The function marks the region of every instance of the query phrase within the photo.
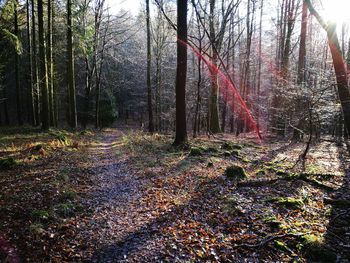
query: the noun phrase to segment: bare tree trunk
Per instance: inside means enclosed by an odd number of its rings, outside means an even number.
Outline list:
[[[148,110],[149,124],[148,129],[150,133],[154,132],[153,114],[152,107],[152,99],[151,78],[151,49],[150,22],[150,15],[149,4],[149,0],[146,0],[146,14],[147,34],[147,92]]]
[[[95,62],[96,64],[95,68],[96,88],[96,99],[95,118],[95,128],[98,128],[100,125],[100,118],[99,114],[100,108],[100,98],[102,82],[101,78],[102,78],[103,63],[104,63],[105,50],[107,43],[107,35],[109,28],[110,19],[110,15],[108,13],[107,16],[107,20],[108,18],[102,39],[102,44],[100,50],[100,59],[98,64],[97,55],[97,48],[96,51],[96,58]],[[100,1],[101,7],[101,11],[102,13],[102,8],[104,4],[104,0]]]
[[[210,102],[209,107],[210,105],[209,116],[209,131],[213,133],[217,133],[221,132],[220,128],[219,119],[219,108],[218,101],[219,97],[218,76],[216,70],[210,72],[211,76]],[[212,50],[212,62],[215,68],[217,67],[218,56],[217,52],[218,52],[217,40],[216,38],[214,14],[215,10],[215,4],[216,0],[210,0],[209,4],[210,6],[210,12],[209,23],[210,29],[209,31]]]
[[[306,0],[303,1],[302,16],[301,26],[300,43],[299,53],[298,64],[298,73],[297,84],[302,84],[305,80],[305,66],[306,60],[305,62],[306,56],[306,43],[307,23],[307,13],[308,15],[307,9],[307,5],[305,1]]]
[[[57,125],[55,123],[54,102],[54,86],[53,65],[53,59],[52,44],[53,12],[53,0],[48,0],[47,5],[47,53],[48,83],[49,105],[50,122],[53,126]]]
[[[187,56],[187,0],[177,0],[177,58],[176,81],[176,131],[174,145],[181,145],[187,142],[186,115],[186,90]]]
[[[33,83],[34,97],[35,115],[36,125],[40,125],[41,118],[40,101],[39,79],[39,77],[37,59],[36,36],[36,28],[35,9],[34,0],[31,0],[32,14],[32,40],[33,60]]]
[[[300,41],[299,54],[298,63],[298,67],[297,84],[300,85],[304,83],[305,79],[306,48],[306,44],[307,22],[307,5],[305,1],[303,1],[302,14],[301,26]],[[293,140],[298,141],[301,139],[301,135],[300,130],[302,129],[303,123],[305,118],[303,118],[298,121],[297,127],[298,128],[293,130]],[[295,112],[296,110],[297,114],[299,110],[302,105],[302,100],[301,102],[302,97],[297,99]]]
[[[258,75],[257,94],[257,129],[260,130],[260,98],[261,82],[262,62],[262,28],[263,14],[263,10],[264,4],[263,6],[264,1],[262,0],[261,0],[260,11],[259,31],[259,38],[258,57]]]
[[[48,88],[47,71],[46,55],[45,44],[44,27],[44,23],[43,18],[44,18],[43,7],[43,0],[38,0],[37,4],[38,8],[38,18],[39,40],[39,56],[40,62],[39,60],[40,70],[40,87],[41,91],[42,113],[42,129],[46,130],[50,127],[49,104]]]
[[[198,73],[197,86],[197,96],[195,112],[194,116],[193,133],[193,137],[195,138],[199,132],[199,114],[201,99],[201,95],[200,88],[201,90],[202,75],[201,77],[202,71],[201,73],[202,60],[200,56],[198,56],[197,69]],[[199,50],[198,50],[201,54],[202,50],[202,42],[200,39],[199,46]],[[197,129],[198,126],[198,131]]]
[[[29,0],[26,0],[26,19],[27,29],[28,59],[28,77],[27,75],[28,83],[28,89],[30,104],[30,108],[29,106],[31,121],[32,125],[36,125],[35,104],[34,97],[35,97],[34,93],[33,72],[33,64],[32,49],[32,45],[30,29],[31,28],[30,19],[30,15]]]
[[[75,87],[74,64],[73,42],[72,25],[72,0],[67,0],[67,78],[68,84],[69,100],[70,126],[74,129],[78,128],[77,127],[77,120],[76,99]]]
[[[15,77],[16,91],[16,95],[17,115],[17,120],[19,125],[23,125],[22,106],[22,97],[20,85],[19,60],[19,53],[20,51],[16,49],[15,52]],[[17,13],[18,5],[18,1],[16,0],[14,2],[14,35],[19,38],[18,19],[18,11]]]

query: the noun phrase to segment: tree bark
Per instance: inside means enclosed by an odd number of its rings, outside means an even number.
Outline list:
[[[55,126],[54,101],[54,89],[53,68],[53,61],[52,42],[52,38],[53,14],[52,10],[53,6],[53,0],[48,0],[47,5],[47,57],[48,79],[48,86],[49,102],[49,106],[50,124],[54,126]]]
[[[44,26],[44,22],[43,20],[44,16],[43,9],[43,0],[37,0],[38,12],[38,22],[39,44],[39,56],[40,62],[39,60],[40,70],[40,85],[41,93],[42,115],[42,129],[46,130],[50,127],[49,104],[48,87],[47,72],[47,68],[45,48]]]
[[[307,22],[308,24],[307,17],[307,5],[305,1],[306,0],[303,1],[302,14],[301,27],[299,52],[298,63],[297,84],[300,85],[304,83],[305,79],[306,48],[306,44]],[[302,118],[298,120],[297,127],[298,128],[293,130],[293,140],[298,141],[301,139],[301,134],[300,130],[302,129],[303,123],[305,118],[302,117]],[[299,108],[302,107],[302,98],[298,98],[296,103],[296,107],[295,111],[298,115]]]
[[[177,0],[177,39],[178,37],[177,46],[177,57],[176,80],[176,133],[175,138],[174,145],[181,145],[187,142],[186,115],[186,85],[187,63],[187,0]]]
[[[23,125],[22,106],[22,97],[20,85],[19,60],[19,50],[15,49],[15,75],[16,95],[17,115],[17,120],[19,125]],[[14,34],[17,38],[19,37],[18,20],[18,11],[17,13],[18,5],[18,1],[16,0],[14,2]]]
[[[153,114],[152,105],[152,99],[151,78],[151,45],[150,20],[149,0],[146,0],[146,14],[147,34],[147,95],[149,122],[148,129],[150,133],[154,132]]]
[[[27,46],[28,52],[28,73],[27,77],[28,89],[30,105],[29,104],[30,116],[32,125],[36,125],[35,104],[34,97],[34,93],[33,72],[33,66],[32,47],[32,43],[30,30],[31,26],[30,21],[30,17],[29,0],[26,0],[26,14],[27,34],[27,42],[28,48]]]
[[[74,58],[73,45],[72,22],[72,0],[67,0],[67,79],[68,83],[69,101],[69,106],[70,118],[69,123],[72,128],[75,129],[77,128],[77,119],[76,100],[75,87],[74,64]]]
[[[32,14],[32,41],[33,61],[33,84],[34,96],[35,118],[36,122],[35,125],[40,125],[41,118],[40,101],[40,97],[39,80],[39,76],[37,59],[36,32],[36,24],[35,7],[34,0],[31,0]]]
[[[210,106],[209,115],[209,131],[212,133],[217,133],[221,132],[219,121],[219,104],[218,106],[219,96],[218,75],[216,69],[215,71],[210,72],[211,76],[211,86],[210,95],[209,108]],[[215,25],[214,16],[215,6],[216,0],[210,0],[209,4],[210,6],[209,28],[209,32],[212,52],[212,62],[215,67],[217,67],[218,55],[217,53],[219,48],[217,44],[218,39],[217,38],[215,30]]]
[[[258,75],[257,94],[257,129],[260,130],[260,98],[261,82],[262,62],[262,28],[263,10],[264,4],[263,6],[264,1],[262,0],[261,1],[260,12],[259,31],[259,38],[258,57]]]

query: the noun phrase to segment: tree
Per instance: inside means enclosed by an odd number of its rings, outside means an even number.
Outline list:
[[[312,15],[314,15],[317,20],[327,33],[328,43],[331,53],[335,72],[336,76],[337,86],[337,90],[341,105],[344,118],[344,121],[348,134],[350,130],[350,93],[348,85],[346,65],[345,64],[342,55],[336,30],[336,24],[331,22],[325,22],[324,20],[316,10],[312,4],[310,0],[305,0],[309,10]]]
[[[209,35],[212,52],[211,60],[214,66],[217,67],[220,54],[219,54],[221,50],[225,33],[226,26],[229,20],[231,14],[237,7],[240,1],[234,4],[234,1],[230,1],[227,7],[225,7],[225,1],[222,1],[222,18],[220,19],[221,23],[218,27],[218,33],[216,26],[217,22],[217,18],[215,14],[216,7],[216,0],[210,0],[209,5],[210,9],[209,22]],[[213,133],[217,133],[221,131],[220,127],[219,118],[219,104],[218,106],[219,95],[218,72],[215,70],[211,72],[211,93],[210,97],[209,122],[209,131]]]
[[[96,103],[95,114],[95,128],[96,128],[100,127],[100,104],[101,86],[101,82],[103,65],[105,56],[105,51],[108,40],[107,35],[109,30],[110,18],[109,12],[107,15],[107,19],[102,37],[100,49],[98,51],[99,42],[100,44],[99,37],[99,33],[95,31],[95,42],[96,46],[95,51],[95,58],[94,60],[95,66],[96,95],[96,100],[95,105]],[[99,12],[95,13],[95,27],[99,29],[100,31],[100,26],[103,8],[104,2],[104,0],[96,0],[98,1],[98,5],[97,5],[100,13],[98,18],[96,14]],[[100,58],[98,60],[98,53],[100,54]]]
[[[38,66],[37,59],[37,55],[36,34],[36,22],[35,7],[34,0],[31,0],[32,16],[32,41],[33,61],[33,85],[34,105],[35,117],[36,125],[40,125],[40,99],[39,80]]]
[[[33,64],[32,47],[32,43],[30,30],[31,28],[30,17],[30,13],[29,0],[26,0],[26,20],[27,28],[26,26],[27,32],[27,42],[28,48],[27,46],[28,52],[28,69],[27,80],[29,92],[30,108],[30,113],[31,121],[32,125],[36,125],[35,104],[35,102],[34,97],[35,99],[34,81],[32,71],[33,73]]]
[[[302,14],[301,26],[300,41],[299,54],[298,61],[297,84],[302,86],[305,81],[305,75],[306,45],[307,23],[307,13],[308,15],[306,2],[305,0],[303,1]],[[300,130],[301,130],[303,124],[304,118],[301,118],[298,122],[296,129],[293,130],[293,140],[297,141],[301,139],[301,134]],[[302,98],[297,98],[295,112],[298,112],[300,108],[302,105]]]
[[[20,79],[19,64],[19,60],[20,50],[16,49],[15,52],[15,73],[16,93],[17,113],[17,117],[18,123],[19,125],[23,125],[22,106],[22,96],[20,86]],[[18,19],[18,2],[19,1],[15,0],[13,4],[14,4],[14,34],[17,38],[18,40],[19,36]]]
[[[47,55],[48,83],[49,105],[49,109],[50,121],[51,125],[56,125],[55,121],[55,117],[54,92],[54,80],[53,59],[52,42],[53,20],[53,6],[54,8],[53,0],[48,0],[47,3]]]
[[[72,28],[72,0],[67,0],[67,74],[69,106],[69,116],[70,114],[69,122],[70,126],[74,129],[78,128],[77,127],[77,119],[76,100],[75,87],[74,64],[73,39]]]
[[[38,0],[37,4],[38,10],[38,23],[39,45],[39,54],[40,76],[40,84],[41,96],[42,112],[41,110],[42,116],[42,129],[47,130],[50,126],[50,118],[49,114],[50,110],[49,105],[48,82],[47,75],[47,69],[46,52],[45,48],[44,25],[43,0]]]
[[[151,42],[150,21],[150,17],[149,0],[146,0],[146,16],[147,36],[147,96],[148,110],[149,124],[148,129],[151,134],[154,130],[153,118],[152,103],[152,99],[151,78]]]
[[[176,80],[175,86],[176,94],[176,131],[174,145],[181,145],[187,143],[186,113],[186,85],[187,63],[187,0],[177,0],[177,57]]]

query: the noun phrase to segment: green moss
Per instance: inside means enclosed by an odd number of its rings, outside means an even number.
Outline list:
[[[230,142],[225,142],[221,145],[221,149],[229,151],[235,150],[239,150],[238,151],[242,149],[243,147],[243,146],[238,144],[234,144]]]
[[[228,151],[226,151],[222,154],[226,157],[230,157],[231,155],[232,154]]]
[[[221,149],[229,151],[234,149],[233,148],[232,144],[228,142],[225,142],[221,145]]]
[[[206,151],[206,152],[211,153],[217,153],[220,151],[216,148],[211,146],[207,148]]]
[[[274,246],[278,249],[284,251],[288,251],[290,250],[286,244],[287,243],[282,242],[284,241],[274,240]]]
[[[230,165],[232,166],[228,166],[225,171],[225,175],[228,176],[226,177],[232,180],[241,180],[247,178],[246,172],[245,171],[243,167],[236,165]]]
[[[283,205],[286,207],[290,208],[295,209],[302,207],[304,204],[302,200],[303,199],[298,198],[288,197],[274,197],[272,198],[266,199],[266,202],[274,203],[278,204]]]
[[[318,262],[336,262],[336,254],[332,251],[325,247],[324,240],[325,239],[321,236],[314,235],[310,234],[311,235],[305,235],[301,237],[301,242],[298,246],[298,247],[310,260]]]
[[[290,176],[289,175],[289,173],[285,171],[281,170],[277,170],[276,173],[277,176],[286,177]]]
[[[6,157],[8,158],[4,158],[0,159],[0,170],[7,170],[12,168],[17,165],[17,161],[12,157]]]
[[[268,218],[264,218],[263,221],[272,228],[280,228],[282,226],[283,222],[279,220],[275,217],[266,217]]]
[[[235,157],[239,157],[240,155],[240,151],[238,149],[234,149],[231,151],[231,155]]]
[[[191,147],[190,151],[189,156],[202,156],[203,154],[203,149],[198,147]]]
[[[246,157],[244,157],[240,160],[245,163],[250,163],[251,161]]]

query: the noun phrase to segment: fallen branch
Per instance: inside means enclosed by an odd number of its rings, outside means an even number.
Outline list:
[[[291,233],[287,233],[285,234],[277,235],[271,236],[271,235],[264,238],[263,240],[256,244],[249,244],[245,243],[241,244],[236,244],[232,247],[237,248],[241,248],[239,247],[248,248],[259,248],[265,245],[274,240],[287,237],[298,237],[303,236],[308,234],[310,233],[296,233],[298,234]]]
[[[239,187],[256,187],[267,186],[271,184],[273,184],[279,181],[288,181],[301,180],[310,184],[318,188],[328,191],[332,191],[336,190],[332,187],[324,184],[314,179],[307,178],[307,174],[303,174],[295,175],[287,174],[286,178],[282,178],[267,180],[250,180],[237,183],[238,188]]]
[[[318,188],[323,189],[327,191],[332,191],[336,190],[332,187],[324,184],[314,179],[311,179],[306,177],[300,176],[300,178],[299,179],[311,184],[312,185]]]

